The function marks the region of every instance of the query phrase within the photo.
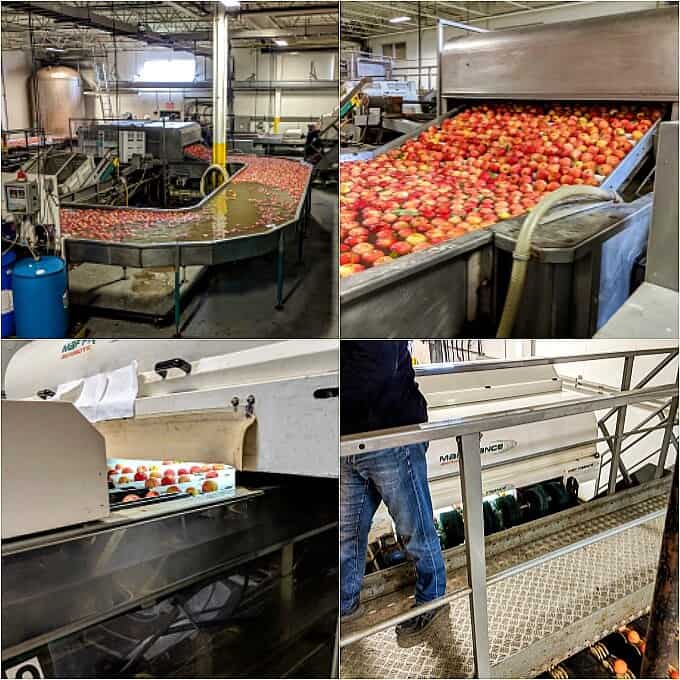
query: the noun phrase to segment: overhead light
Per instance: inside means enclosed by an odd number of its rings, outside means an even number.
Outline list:
[[[232,10],[241,8],[240,7],[240,0],[220,0],[221,4],[228,9]]]
[[[403,23],[411,21],[411,18],[407,16],[398,16],[389,19],[389,23]]]
[[[286,40],[280,39],[274,39],[274,43],[278,46],[288,46],[288,42]]]
[[[50,47],[45,47],[46,51],[53,52],[57,52],[62,53],[66,51],[66,50],[62,48]]]

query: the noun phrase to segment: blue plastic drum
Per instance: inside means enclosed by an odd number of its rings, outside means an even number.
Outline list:
[[[16,333],[16,337],[29,339],[38,338],[66,338],[68,326],[68,301],[66,268],[63,260],[53,256],[46,256],[36,260],[30,258],[22,259],[15,264],[12,278]]]
[[[12,281],[13,266],[16,260],[16,255],[12,250],[2,254],[2,260],[1,264],[2,268],[1,283],[1,337],[9,337],[15,335],[15,319],[13,298]]]

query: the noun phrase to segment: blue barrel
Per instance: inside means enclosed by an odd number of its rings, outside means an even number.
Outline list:
[[[12,250],[2,254],[2,260],[1,264],[2,268],[1,279],[1,337],[9,337],[15,335],[15,320],[12,285],[12,276],[13,266],[16,260],[16,255]]]
[[[30,258],[22,259],[15,264],[13,271],[13,295],[17,337],[29,339],[38,338],[62,338],[66,336],[68,325],[68,302],[66,268],[63,260],[53,256],[46,256],[36,260]]]

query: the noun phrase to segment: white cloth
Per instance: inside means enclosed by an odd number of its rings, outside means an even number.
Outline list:
[[[113,371],[94,375],[86,378],[68,382],[58,386],[54,399],[72,402],[85,417],[91,422],[132,417],[134,413],[134,403],[138,393],[138,366],[136,360],[129,365]]]

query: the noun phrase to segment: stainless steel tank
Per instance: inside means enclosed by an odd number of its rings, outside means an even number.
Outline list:
[[[85,114],[81,78],[79,73],[74,69],[64,66],[48,66],[40,69],[36,72],[34,87],[35,98],[33,98],[34,116],[38,126],[42,127],[46,134],[57,136],[69,136],[69,119],[83,118]]]

